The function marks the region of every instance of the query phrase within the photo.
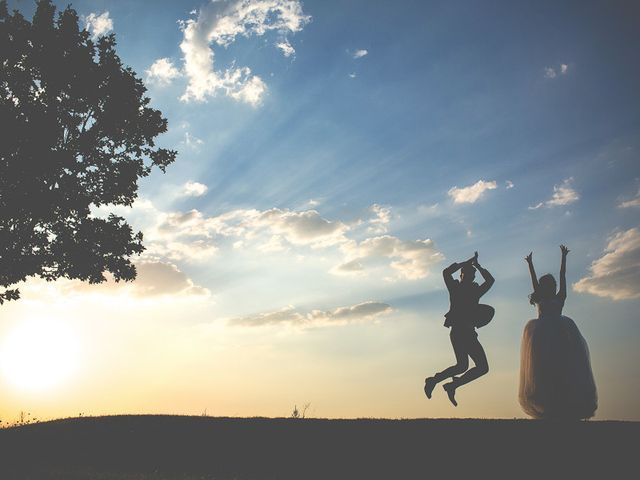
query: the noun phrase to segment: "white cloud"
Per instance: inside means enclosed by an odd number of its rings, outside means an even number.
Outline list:
[[[355,73],[349,73],[348,76],[353,79],[357,77],[357,74]]]
[[[173,295],[208,295],[209,291],[202,287],[195,285],[192,280],[174,264],[165,262],[141,262],[136,265],[137,269],[137,278],[132,284],[134,294],[138,296]],[[122,281],[119,285],[123,286]]]
[[[625,208],[640,207],[640,191],[638,191],[635,196],[635,197],[629,200],[623,201],[617,206],[620,208]]]
[[[374,218],[370,219],[369,222],[368,232],[376,234],[386,233],[388,230],[388,225],[391,219],[391,209],[388,207],[375,204],[370,207],[370,211],[375,215]]]
[[[259,245],[258,245],[257,249],[261,252],[266,253],[272,253],[285,251],[289,248],[284,244],[283,237],[279,235],[272,235],[269,240]]]
[[[569,178],[564,180],[562,184],[554,186],[554,192],[551,199],[546,202],[546,206],[547,205],[551,207],[556,206],[562,206],[570,204],[575,202],[580,198],[578,194],[572,186],[573,179]]]
[[[257,106],[261,103],[263,95],[266,91],[266,85],[260,77],[256,76],[250,76],[250,70],[246,68],[244,69],[227,70],[224,77],[227,78],[227,72],[232,83],[238,86],[237,87],[229,90],[227,93],[230,97],[242,102],[247,103],[253,106]],[[242,75],[246,75],[246,79],[242,80],[238,80]]]
[[[491,181],[485,182],[484,180],[481,180],[470,186],[459,188],[455,186],[448,191],[448,195],[452,198],[455,204],[468,203],[474,203],[480,199],[483,196],[485,191],[498,188],[497,187],[496,181]]]
[[[24,290],[32,298],[45,298],[53,296],[73,296],[77,295],[118,296],[141,298],[165,296],[176,297],[210,297],[210,290],[197,285],[173,263],[167,262],[141,260],[136,263],[137,276],[135,280],[128,282],[116,282],[111,274],[105,273],[106,281],[99,284],[91,284],[77,280],[60,279],[52,283],[39,280],[33,280],[27,283]]]
[[[200,263],[216,256],[221,249],[250,250],[264,253],[283,252],[300,253],[299,248],[322,249],[330,255],[341,257],[340,264],[332,268],[330,274],[376,274],[382,278],[415,280],[427,276],[431,268],[444,258],[430,239],[409,241],[388,235],[367,238],[358,242],[348,236],[357,225],[373,225],[377,228],[387,228],[389,208],[374,205],[371,211],[376,212],[375,218],[345,223],[324,218],[314,209],[298,211],[274,208],[268,210],[246,209],[236,209],[214,216],[209,216],[198,210],[165,212],[158,210],[149,201],[137,200],[131,208],[119,207],[115,208],[101,207],[93,213],[99,216],[104,216],[111,211],[127,218],[134,227],[144,232],[146,249],[142,258],[149,261],[177,262],[183,261]]]
[[[325,248],[338,245],[347,241],[344,235],[349,229],[343,222],[326,220],[315,210],[294,211],[276,208],[263,211],[252,209],[237,209],[215,216],[209,216],[195,209],[184,212],[162,212],[148,202],[137,201],[129,212],[118,209],[115,213],[131,218],[142,219],[144,223],[141,227],[145,235],[145,244],[147,248],[143,255],[147,258],[159,260],[200,262],[208,259],[217,254],[222,245],[233,244],[235,248],[254,248],[258,251],[267,252],[285,251],[290,246],[307,246],[313,248]],[[100,214],[105,215],[110,210],[105,208]],[[193,187],[192,190],[202,191],[202,187]]]
[[[567,64],[560,64],[558,68],[550,67],[545,67],[544,70],[544,74],[545,78],[552,79],[556,78],[559,75],[566,75],[570,66]]]
[[[270,210],[262,212],[259,217],[255,220],[256,225],[262,225],[266,226],[271,230],[284,236],[289,242],[296,244],[311,245],[317,247],[335,245],[346,241],[344,234],[348,229],[346,225],[340,222],[332,222],[321,217],[316,210],[309,210],[300,212],[296,212],[274,208]]]
[[[283,39],[285,40],[278,42],[275,44],[276,48],[280,49],[285,57],[289,57],[295,55],[295,50],[293,46],[291,45],[287,39]]]
[[[187,212],[165,212],[158,209],[150,201],[143,199],[137,199],[131,207],[106,205],[92,210],[92,215],[99,217],[104,217],[111,213],[124,217],[135,229],[144,231],[144,244],[146,249],[142,256],[144,261],[165,261],[174,262],[179,261],[200,262],[211,258],[217,253],[218,249],[213,235],[207,226],[207,219],[201,212],[194,210]]]
[[[160,58],[154,62],[146,72],[147,74],[147,82],[157,84],[163,86],[169,85],[173,80],[181,75],[180,71],[175,67],[169,58]]]
[[[204,195],[207,191],[208,187],[202,183],[189,181],[182,186],[181,196],[192,197],[196,197]]]
[[[253,75],[249,67],[237,67],[233,65],[224,71],[216,70],[214,64],[214,51],[211,47],[212,42],[223,47],[228,47],[239,36],[249,37],[253,35],[260,36],[271,30],[276,31],[281,35],[298,32],[310,21],[310,17],[303,13],[299,0],[234,0],[232,1],[216,1],[208,4],[199,11],[197,19],[190,19],[182,23],[183,39],[180,45],[184,60],[184,70],[189,82],[186,90],[181,98],[184,101],[202,101],[220,91],[230,97],[254,106],[259,105],[266,91],[266,85],[259,76]]]
[[[417,208],[417,212],[421,215],[427,216],[431,216],[435,215],[439,213],[439,203],[435,203],[433,204],[423,204],[418,206]]]
[[[91,33],[93,41],[99,37],[104,35],[113,30],[113,22],[109,15],[109,11],[106,11],[101,14],[92,13],[85,17],[85,28]]]
[[[392,308],[388,304],[370,301],[351,306],[341,307],[331,310],[313,310],[307,313],[302,313],[291,305],[280,310],[231,319],[229,324],[244,326],[256,326],[285,325],[299,327],[335,326],[374,321],[377,317],[392,312]]]
[[[337,274],[347,274],[358,273],[364,271],[364,267],[360,260],[361,259],[356,259],[341,264],[337,266],[332,271]]]
[[[341,246],[346,256],[346,261],[332,269],[330,273],[339,274],[358,274],[370,269],[375,270],[381,266],[389,266],[395,271],[397,279],[417,280],[427,276],[433,266],[439,263],[445,258],[436,248],[432,240],[428,239],[423,240],[407,241],[388,235],[384,235],[365,239],[360,242],[350,241]]]
[[[593,262],[589,269],[589,275],[581,279],[572,286],[576,292],[589,293],[597,296],[610,298],[614,300],[635,299],[640,298],[640,229],[636,227],[616,234],[610,238],[602,256]]]
[[[364,49],[357,49],[352,55],[354,59],[359,59],[369,54],[368,50]]]
[[[553,187],[554,192],[551,198],[545,202],[541,202],[533,206],[527,207],[531,210],[533,210],[545,207],[549,208],[568,205],[577,201],[580,197],[576,190],[572,187],[573,179],[571,176],[570,178],[566,179],[560,184]]]
[[[184,140],[180,143],[193,150],[198,150],[204,143],[204,141],[196,137],[188,132],[185,132],[184,136]]]
[[[506,180],[505,185],[506,189],[509,189],[514,188],[514,183],[512,181],[508,180]]]

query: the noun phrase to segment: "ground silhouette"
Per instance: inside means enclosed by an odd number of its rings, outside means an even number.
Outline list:
[[[426,420],[357,419],[353,420],[188,417],[184,416],[111,416],[61,420],[0,430],[0,478],[75,479],[86,478],[135,479],[308,479],[431,478],[435,475],[451,478],[522,478],[571,472],[570,478],[618,478],[635,470],[636,439],[640,433],[640,422],[555,422],[528,420]]]

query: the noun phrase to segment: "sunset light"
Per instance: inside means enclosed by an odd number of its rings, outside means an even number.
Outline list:
[[[78,356],[78,340],[71,329],[63,322],[52,319],[35,319],[24,321],[14,327],[2,341],[0,349],[0,371],[7,382],[16,389],[43,393],[50,389],[59,388],[69,379],[77,368],[80,360]]]

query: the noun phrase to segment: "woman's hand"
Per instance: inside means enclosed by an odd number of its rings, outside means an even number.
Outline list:
[[[531,252],[525,257],[525,261],[529,264],[533,263],[532,262],[532,252]]]
[[[563,256],[567,256],[567,254],[571,251],[564,245],[560,245],[560,248]]]

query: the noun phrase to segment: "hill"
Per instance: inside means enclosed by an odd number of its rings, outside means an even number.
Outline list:
[[[569,478],[617,478],[636,470],[636,447],[640,422],[591,422],[557,423],[522,420],[396,420],[374,419],[342,420],[312,419],[225,418],[145,415],[66,419],[0,430],[0,478],[15,479],[228,479],[360,479],[379,478],[400,479],[440,477],[453,478],[505,478],[557,477],[564,472],[570,473]]]

